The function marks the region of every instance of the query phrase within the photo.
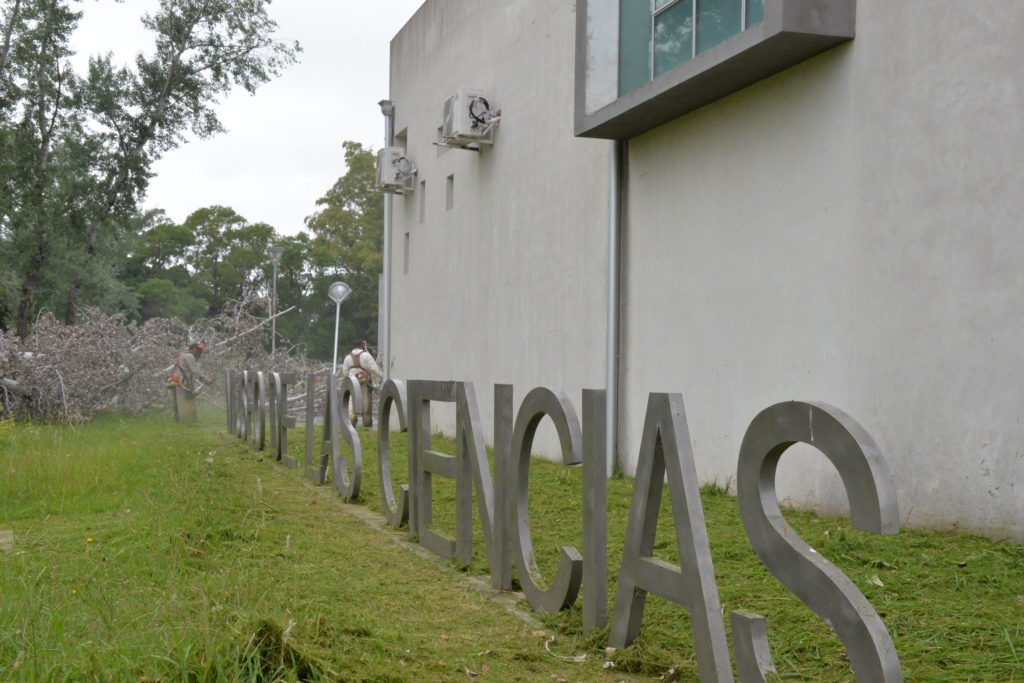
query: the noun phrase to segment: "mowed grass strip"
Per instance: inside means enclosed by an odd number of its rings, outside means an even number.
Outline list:
[[[895,536],[881,536],[853,529],[848,518],[828,518],[790,509],[786,519],[811,546],[835,563],[870,600],[893,636],[906,681],[1005,683],[1024,680],[1024,546],[956,533],[904,530]],[[832,630],[773,577],[760,563],[743,529],[736,500],[725,483],[703,487],[701,495],[727,634],[730,630],[728,615],[733,609],[764,614],[778,674],[769,679],[844,683],[855,679],[844,647]],[[698,680],[689,617],[682,607],[648,594],[640,638],[628,649],[606,654],[607,629],[585,638],[582,634],[582,610],[579,602],[566,612],[542,619],[558,635],[561,649],[613,661],[616,671],[662,680]],[[582,470],[536,459],[531,465],[529,509],[536,558],[545,578],[556,576],[561,546],[582,547]],[[614,599],[634,480],[615,477],[608,481],[609,611]],[[361,504],[381,511],[375,430],[360,430],[364,467]],[[434,476],[434,529],[454,536],[454,482]],[[659,558],[679,562],[669,491],[664,488],[654,552]],[[404,434],[391,435],[393,487],[407,481],[407,440]],[[474,559],[466,572],[486,577],[487,561],[479,519],[475,518]],[[434,434],[432,448],[454,454],[454,441]]]
[[[124,421],[112,417],[74,431],[30,426],[0,432],[0,529],[14,528],[14,551],[0,552],[0,677],[243,680],[697,680],[689,619],[684,609],[649,595],[640,639],[625,651],[605,652],[606,631],[583,637],[580,606],[542,620],[542,628],[516,619],[460,578],[487,579],[487,560],[478,518],[475,522],[474,561],[467,567],[419,556],[394,542],[395,535],[371,529],[345,511],[356,505],[382,511],[374,430],[360,430],[364,467],[360,500],[347,505],[328,487],[314,487],[243,442],[230,438],[212,416],[206,428],[184,429],[157,418]],[[805,540],[837,564],[869,598],[892,632],[907,681],[1024,681],[1024,547],[958,534],[906,531],[888,538],[852,530],[848,522],[790,510],[786,517]],[[766,616],[779,680],[852,681],[853,677],[843,646],[825,624],[790,594],[760,565],[744,534],[735,499],[721,486],[707,486],[702,496],[723,610],[758,611]],[[529,509],[538,562],[545,576],[554,577],[560,545],[581,545],[582,471],[537,460],[531,468]],[[614,597],[633,480],[609,480],[609,608]],[[454,482],[434,476],[433,529],[454,535]],[[659,558],[678,560],[666,488],[655,547]],[[407,482],[406,434],[391,435],[393,486]],[[290,452],[303,460],[302,428],[290,434]],[[435,435],[434,449],[454,453],[454,443]]]
[[[601,668],[604,660],[566,661],[549,654],[550,632],[517,618],[462,580],[459,571],[447,562],[421,557],[354,517],[329,487],[315,487],[220,432],[220,421],[189,429],[156,417],[129,420],[109,416],[84,427],[19,426],[0,435],[0,528],[14,531],[12,548],[0,551],[0,680],[349,680],[353,681],[558,680],[622,680]]]

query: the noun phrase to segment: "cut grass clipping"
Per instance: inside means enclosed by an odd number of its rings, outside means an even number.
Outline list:
[[[0,680],[194,680],[541,681],[697,680],[688,616],[683,608],[649,595],[640,638],[625,651],[605,651],[606,631],[583,637],[580,606],[550,617],[526,617],[525,603],[510,611],[487,588],[487,564],[478,521],[473,562],[464,568],[416,550],[404,535],[365,524],[365,510],[381,512],[374,431],[362,430],[364,474],[360,501],[347,505],[328,487],[316,487],[224,432],[220,415],[207,415],[202,427],[185,428],[158,416],[134,419],[107,417],[77,428],[0,424]],[[893,635],[907,681],[1024,681],[1024,547],[964,535],[908,531],[887,538],[853,530],[847,522],[789,510],[786,517],[804,539],[839,566],[873,603]],[[843,647],[831,630],[762,568],[743,532],[735,499],[721,486],[705,487],[702,497],[723,609],[761,612],[766,616],[779,680],[852,681]],[[538,562],[545,576],[554,576],[560,545],[581,545],[582,472],[538,460],[531,468],[529,506]],[[632,489],[632,480],[609,480],[609,595],[613,597]],[[434,529],[454,536],[454,482],[434,477]],[[667,561],[677,560],[668,496],[663,497],[655,553]],[[406,481],[406,435],[392,434],[394,486]],[[290,453],[303,454],[302,428],[291,432]],[[436,436],[433,448],[454,453],[454,443]]]

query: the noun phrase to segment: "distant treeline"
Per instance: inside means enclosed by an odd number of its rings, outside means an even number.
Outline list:
[[[382,200],[374,190],[373,154],[356,143],[344,143],[347,171],[310,210],[305,233],[285,237],[268,224],[251,223],[228,207],[213,206],[197,210],[179,226],[160,213],[140,211],[155,161],[189,137],[207,138],[223,130],[212,106],[226,93],[240,87],[251,92],[295,61],[301,46],[273,40],[276,23],[268,16],[268,3],[225,3],[218,0],[162,0],[158,11],[140,19],[153,34],[153,47],[123,66],[108,55],[93,56],[84,74],[72,67],[70,40],[81,16],[91,6],[71,0],[0,0],[0,330],[13,330],[24,339],[43,310],[72,325],[87,306],[141,320],[172,315],[187,321],[218,314],[226,302],[264,300],[269,308],[273,269],[265,250],[271,243],[285,246],[277,285],[279,310],[293,305],[298,309],[276,322],[281,337],[304,342],[307,354],[330,356],[335,309],[325,294],[330,282],[342,278],[354,291],[342,308],[343,338],[376,337],[377,281],[381,260]]]

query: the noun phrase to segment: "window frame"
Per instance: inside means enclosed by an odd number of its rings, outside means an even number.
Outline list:
[[[702,52],[697,52],[696,20],[694,24],[694,56],[658,76],[653,76],[655,41],[653,27],[655,5],[652,0],[650,80],[617,97],[619,73],[619,46],[615,45],[613,50],[598,42],[618,33],[619,4],[633,0],[576,0],[575,136],[627,140],[852,39],[855,34],[856,0],[764,0],[763,17],[759,23],[747,26],[747,2],[743,1],[742,18],[745,29]],[[676,0],[658,8],[660,13],[678,4],[694,0]],[[606,23],[614,19],[615,27],[593,25],[598,21]],[[614,79],[615,87],[608,87],[609,79]]]

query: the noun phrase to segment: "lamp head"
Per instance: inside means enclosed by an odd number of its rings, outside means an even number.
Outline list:
[[[337,304],[339,304],[345,300],[351,293],[351,288],[346,284],[339,281],[330,285],[328,292],[328,296]]]
[[[278,265],[280,262],[282,257],[285,250],[283,246],[276,245],[272,245],[267,247],[267,252],[270,258],[274,265]]]

